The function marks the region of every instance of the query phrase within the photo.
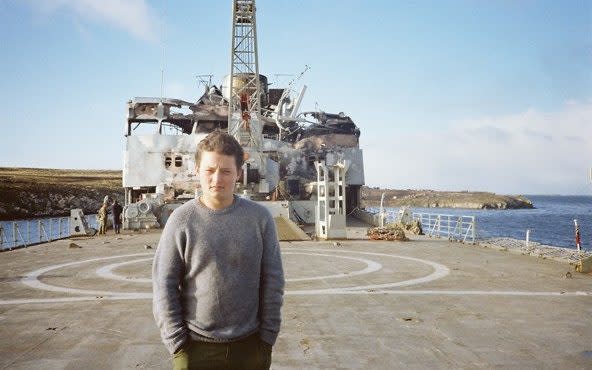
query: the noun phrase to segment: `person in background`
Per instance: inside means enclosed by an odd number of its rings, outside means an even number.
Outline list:
[[[196,154],[196,165],[202,192],[200,197],[184,204],[172,213],[165,226],[153,261],[153,313],[164,344],[171,354],[174,369],[270,369],[272,349],[280,329],[284,287],[284,277],[279,244],[272,215],[266,208],[254,202],[234,195],[234,191],[243,163],[243,149],[234,137],[216,130],[201,141]]]
[[[117,199],[115,199],[112,206],[113,222],[114,230],[116,234],[120,234],[121,227],[122,221],[122,213],[123,209],[121,205],[119,203]]]
[[[99,229],[99,234],[101,235],[105,235],[106,233],[107,219],[108,209],[107,203],[103,203],[101,208],[99,209],[97,219],[98,219]]]

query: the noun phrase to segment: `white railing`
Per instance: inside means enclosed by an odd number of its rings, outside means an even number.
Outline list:
[[[48,242],[59,239],[68,238],[70,235],[70,217],[60,217],[58,218],[48,218],[29,220],[0,221],[0,251],[5,250],[9,250],[19,247],[27,247],[31,245]],[[86,217],[91,227],[96,227],[96,215],[88,215]]]
[[[421,222],[422,228],[425,235],[439,237],[446,237],[450,240],[456,240],[464,242],[468,239],[471,243],[475,243],[476,233],[476,227],[475,216],[460,216],[440,214],[422,213],[413,213],[413,219]]]

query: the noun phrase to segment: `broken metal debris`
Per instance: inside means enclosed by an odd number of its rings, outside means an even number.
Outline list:
[[[393,224],[383,228],[379,227],[369,228],[367,234],[371,240],[377,240],[400,241],[406,241],[410,240],[405,236],[404,230],[397,224]]]
[[[174,209],[186,201],[194,198],[199,191],[194,155],[198,144],[207,134],[217,129],[228,130],[228,97],[223,95],[225,88],[213,85],[206,87],[202,96],[194,103],[178,99],[162,98],[134,98],[128,102],[127,126],[125,131],[126,145],[124,156],[123,184],[125,191],[124,228],[130,230],[162,227]],[[350,163],[346,178],[346,208],[348,212],[360,205],[360,188],[364,183],[363,155],[359,145],[360,130],[350,118],[342,113],[309,112],[294,114],[286,104],[278,105],[279,90],[286,100],[289,96],[284,89],[271,89],[272,93],[263,91],[261,114],[259,118],[262,123],[262,151],[267,157],[262,169],[247,163],[236,186],[236,194],[248,192],[253,200],[291,200],[290,218],[297,222],[314,223],[316,180],[315,162],[324,161],[330,166],[340,162]],[[257,153],[250,153],[253,157],[257,158]],[[277,110],[281,105],[282,115]]]

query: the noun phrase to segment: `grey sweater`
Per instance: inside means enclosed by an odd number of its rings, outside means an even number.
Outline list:
[[[154,258],[152,275],[153,283],[153,312],[164,343],[170,353],[174,353],[191,336],[207,341],[222,342],[231,342],[258,332],[262,340],[273,345],[278,335],[281,321],[280,311],[283,301],[284,279],[279,245],[272,216],[266,208],[251,201],[235,197],[233,205],[221,210],[211,210],[195,200],[187,202],[172,213],[165,226]]]

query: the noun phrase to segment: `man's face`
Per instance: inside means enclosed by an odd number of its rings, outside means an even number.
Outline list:
[[[225,155],[214,152],[203,151],[201,156],[201,160],[197,170],[203,195],[203,201],[206,206],[213,208],[224,208],[232,204],[235,184],[239,176],[239,170],[237,169],[234,156]]]

